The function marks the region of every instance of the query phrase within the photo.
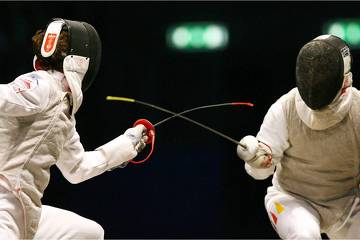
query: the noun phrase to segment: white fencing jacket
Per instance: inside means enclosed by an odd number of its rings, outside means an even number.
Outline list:
[[[25,221],[25,229],[24,238],[32,238],[37,228],[41,212],[41,199],[44,191],[48,184],[50,176],[50,167],[56,164],[66,179],[72,183],[78,183],[98,175],[133,158],[137,155],[131,140],[122,135],[93,151],[85,152],[75,127],[75,119],[71,112],[70,100],[71,96],[67,90],[67,83],[63,73],[55,71],[44,71],[40,70],[22,75],[9,84],[0,84],[0,175],[3,176],[0,181],[6,181],[6,185],[17,197],[23,205]]]
[[[265,179],[274,173],[273,185],[285,192],[308,202],[319,212],[321,229],[328,231],[330,227],[342,225],[349,215],[353,205],[356,204],[356,197],[359,197],[360,167],[360,93],[357,89],[349,87],[340,105],[337,101],[332,106],[333,115],[328,110],[311,114],[309,110],[303,111],[304,104],[299,96],[297,88],[291,90],[272,105],[265,117],[258,134],[257,138],[271,147],[273,154],[274,165],[267,169],[256,169],[245,163],[246,172],[256,179]]]

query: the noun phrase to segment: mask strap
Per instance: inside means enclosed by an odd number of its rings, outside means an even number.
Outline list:
[[[62,28],[65,23],[63,20],[58,20],[51,22],[48,26],[46,32],[45,32],[41,48],[41,53],[42,57],[46,58],[52,56],[56,49],[57,44]]]

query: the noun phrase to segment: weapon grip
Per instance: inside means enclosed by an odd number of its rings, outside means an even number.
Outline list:
[[[134,123],[133,127],[134,125],[134,127],[140,124],[144,125],[147,130],[147,133],[146,133],[148,137],[147,144],[152,143],[153,140],[155,135],[155,128],[151,122],[146,119],[139,119]]]

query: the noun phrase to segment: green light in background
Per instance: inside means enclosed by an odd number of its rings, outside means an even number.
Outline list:
[[[190,51],[208,51],[222,49],[226,47],[228,42],[228,33],[227,29],[224,25],[215,23],[206,23],[202,22],[200,23],[187,23],[175,25],[169,28],[167,32],[167,42],[169,47],[174,48],[179,50]]]
[[[337,36],[343,39],[344,39],[345,35],[345,29],[344,29],[342,24],[338,23],[335,23],[331,25],[330,26],[326,34],[329,34]]]
[[[191,39],[191,36],[189,32],[186,28],[182,27],[180,27],[174,30],[172,35],[171,38],[172,43],[178,48],[182,48],[186,47],[189,43]]]
[[[347,40],[349,43],[350,44],[360,44],[360,28],[359,23],[350,22],[347,27]]]
[[[221,46],[226,42],[227,44],[227,32],[226,32],[220,27],[216,25],[211,25],[207,27],[204,34],[204,38],[206,43],[209,48],[218,48],[216,47]]]
[[[360,19],[341,19],[339,20],[338,20],[326,23],[324,27],[324,34],[331,34],[337,36],[341,38],[348,43],[350,47],[355,48],[360,48]]]

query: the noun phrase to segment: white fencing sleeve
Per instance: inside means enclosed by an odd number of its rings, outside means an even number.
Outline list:
[[[283,156],[283,152],[289,147],[288,136],[287,124],[282,102],[286,99],[282,97],[272,105],[265,116],[264,120],[256,137],[260,141],[271,147],[272,153],[273,164],[270,168],[262,169],[254,168],[247,164],[245,164],[245,169],[248,174],[254,178],[259,180],[261,179],[265,179],[274,173],[275,168],[277,163],[279,163]]]
[[[267,178],[271,175],[272,175],[275,169],[275,165],[273,165],[269,168],[255,168],[250,166],[249,164],[245,163],[245,169],[247,173],[255,179],[258,180],[262,180]]]
[[[123,135],[120,136],[98,148],[94,151],[85,151],[80,141],[81,140],[74,126],[74,128],[72,136],[67,143],[66,143],[58,161],[56,164],[66,179],[73,184],[79,183],[95,176],[99,175],[105,171],[117,166],[134,158],[137,154],[130,139]]]
[[[31,73],[25,74],[18,77],[12,82],[7,84],[0,84],[0,115],[3,116],[16,117],[27,116],[33,114],[38,113],[44,110],[47,105],[49,100],[50,84],[49,79],[44,79],[39,76],[35,71]]]

